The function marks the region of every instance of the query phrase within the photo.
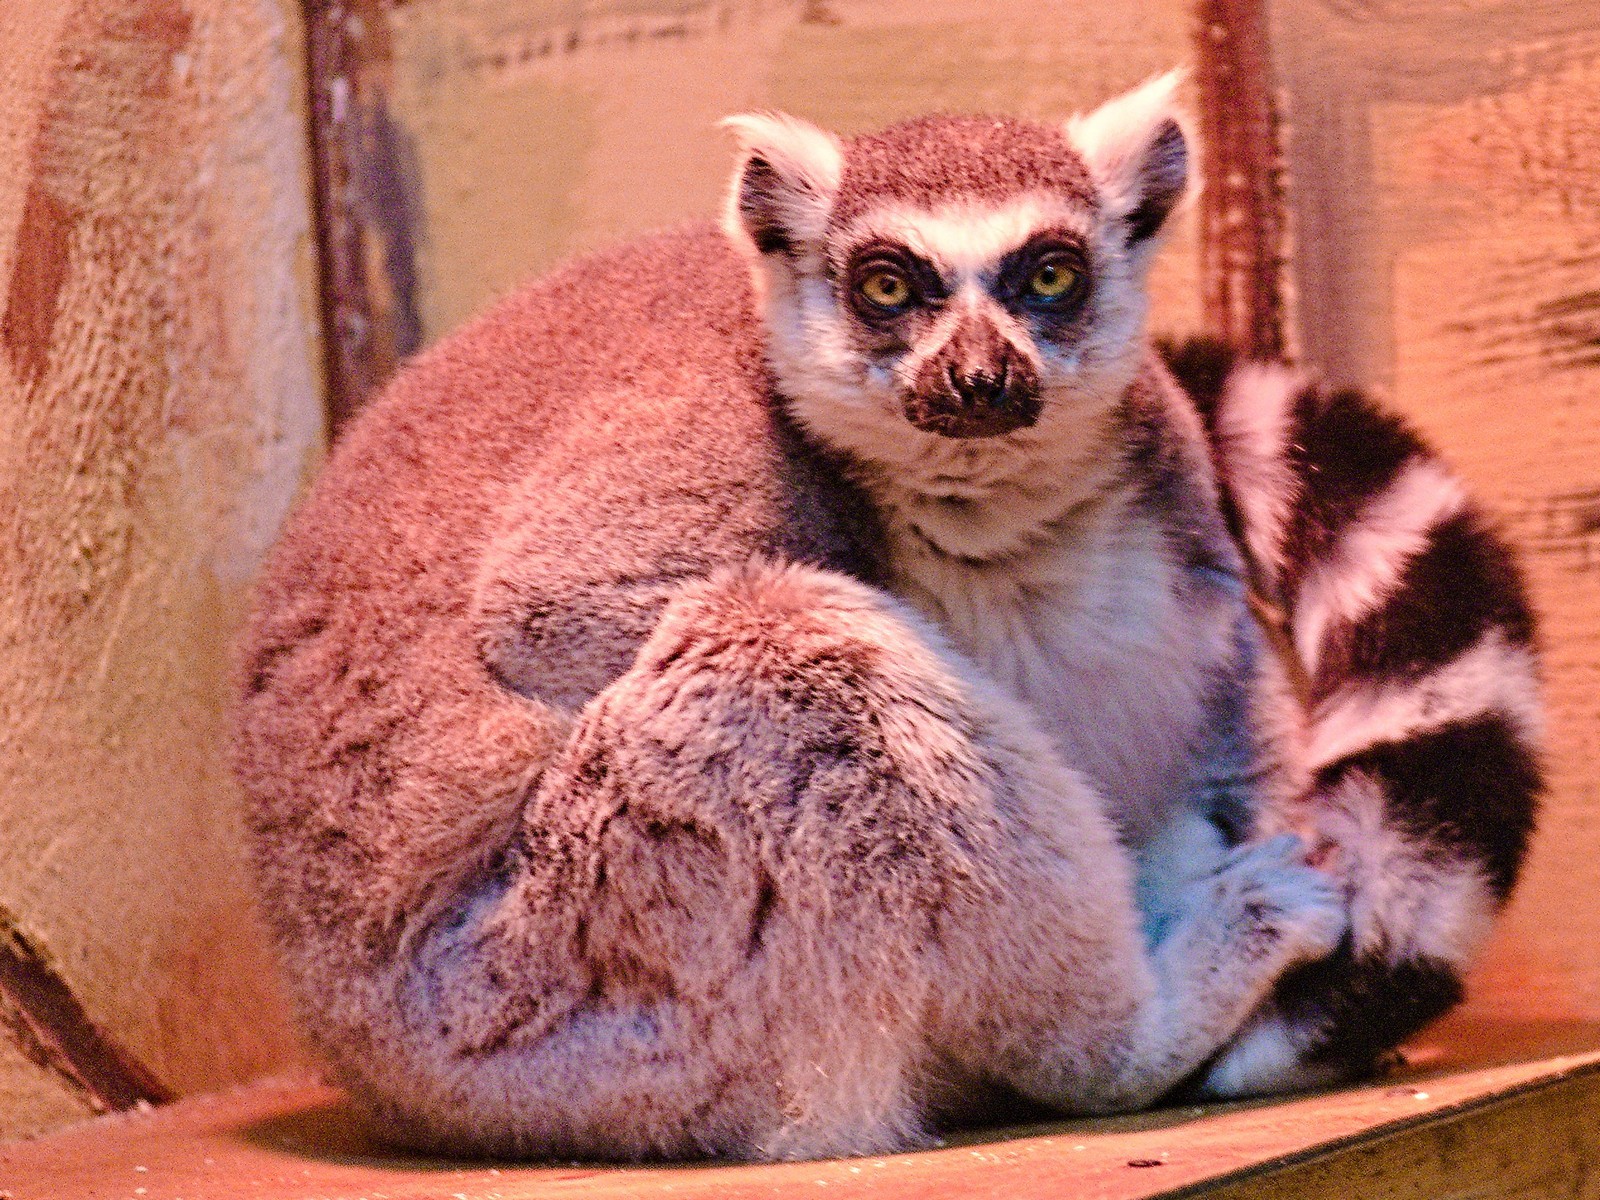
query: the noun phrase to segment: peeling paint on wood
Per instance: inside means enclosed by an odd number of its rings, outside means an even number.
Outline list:
[[[1203,299],[1208,331],[1256,357],[1279,358],[1288,351],[1282,290],[1286,233],[1278,129],[1264,0],[1199,0],[1196,16],[1200,130],[1203,144],[1200,210]]]
[[[1600,573],[1600,486],[1569,492],[1558,492],[1529,503],[1522,510],[1509,512],[1508,520],[1526,549],[1571,571],[1582,573]]]
[[[1549,363],[1559,367],[1600,367],[1600,290],[1587,290],[1576,294],[1540,301],[1533,309],[1530,323],[1536,336],[1545,347]],[[1595,266],[1600,269],[1600,255],[1596,255]]]
[[[304,0],[308,39],[308,83],[311,97],[314,192],[320,256],[330,431],[335,431],[420,343],[416,267],[417,244],[421,235],[414,154],[407,132],[392,119],[388,107],[391,67],[388,3],[383,0]]]

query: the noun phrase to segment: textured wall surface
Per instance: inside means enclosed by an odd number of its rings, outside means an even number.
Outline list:
[[[1492,956],[1480,973],[1473,1003],[1495,1011],[1600,1017],[1600,783],[1600,329],[1600,12],[1590,0],[1527,4],[1512,0],[1461,0],[1420,6],[1397,0],[1280,0],[1272,5],[1279,81],[1287,102],[1296,327],[1305,357],[1342,381],[1377,383],[1449,453],[1519,545],[1544,619],[1553,787],[1528,876]]]
[[[201,1089],[285,1064],[296,1052],[241,879],[234,798],[221,740],[230,641],[250,576],[321,442],[321,424],[297,27],[279,0],[29,0],[0,12],[0,428],[0,967],[0,1137],[38,1129],[94,1107],[93,1089],[62,1062],[115,1049],[158,1093]]]

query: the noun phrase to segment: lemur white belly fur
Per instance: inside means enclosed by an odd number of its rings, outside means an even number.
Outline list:
[[[1206,692],[1216,666],[1229,657],[1235,605],[1221,601],[1198,613],[1180,602],[1176,587],[1182,567],[1160,543],[1160,534],[1136,511],[1128,485],[1077,503],[1070,511],[1039,526],[1040,536],[1008,554],[987,560],[952,553],[950,547],[967,544],[975,504],[1004,508],[1008,497],[956,503],[904,496],[886,506],[892,588],[933,619],[985,675],[1026,706],[1069,763],[1085,774],[1100,789],[1130,844],[1143,846],[1171,821],[1189,788],[1206,711]]]

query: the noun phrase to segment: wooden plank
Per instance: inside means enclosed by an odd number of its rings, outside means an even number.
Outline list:
[[[1487,1110],[1475,1110],[1411,1126],[1379,1139],[1375,1144],[1328,1150],[1307,1163],[1250,1172],[1246,1178],[1203,1191],[1212,1200],[1479,1200],[1575,1200],[1600,1196],[1600,1176],[1594,1169],[1600,1157],[1600,1075],[1590,1074],[1558,1086],[1543,1087],[1499,1101]]]
[[[670,1197],[674,1200],[737,1200],[791,1195],[1001,1197],[1076,1197],[1123,1200],[1182,1194],[1230,1180],[1256,1188],[1265,1174],[1308,1162],[1314,1178],[1336,1181],[1347,1160],[1376,1178],[1391,1170],[1387,1157],[1349,1159],[1348,1155],[1401,1132],[1471,1128],[1432,1136],[1442,1171],[1470,1138],[1486,1138],[1504,1110],[1511,1114],[1509,1132],[1484,1144],[1511,1145],[1535,1122],[1591,1102],[1600,1080],[1600,1024],[1458,1023],[1413,1048],[1414,1065],[1372,1085],[1274,1102],[1174,1108],[1123,1118],[1079,1121],[962,1135],[940,1149],[915,1154],[813,1163],[750,1166],[684,1165],[641,1167],[489,1164],[418,1158],[383,1149],[336,1090],[300,1081],[270,1083],[226,1094],[192,1099],[144,1115],[103,1118],[48,1139],[0,1148],[0,1179],[13,1200],[223,1200],[247,1195],[262,1200],[397,1200]],[[1529,1061],[1493,1061],[1529,1049],[1544,1052]],[[1539,1106],[1504,1109],[1509,1098],[1539,1098]]]

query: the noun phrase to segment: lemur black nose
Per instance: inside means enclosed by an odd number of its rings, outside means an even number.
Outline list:
[[[1009,367],[1003,358],[997,365],[985,364],[962,369],[952,362],[947,370],[952,390],[966,403],[973,406],[1003,402]]]
[[[938,350],[925,362],[905,397],[905,416],[917,428],[947,437],[964,438],[998,436],[1035,423],[1040,407],[1037,376],[1028,361],[990,320],[978,314],[965,319]]]

